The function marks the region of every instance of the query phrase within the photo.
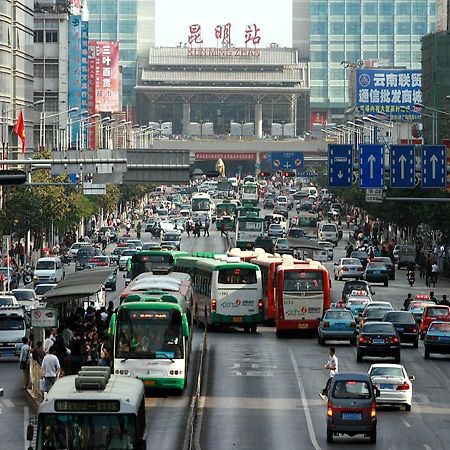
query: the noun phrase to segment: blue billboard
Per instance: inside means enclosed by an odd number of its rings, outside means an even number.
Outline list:
[[[78,112],[81,112],[81,28],[81,16],[70,15],[68,23],[69,30],[68,35],[68,81],[69,85],[68,92],[68,110],[75,107],[79,108]],[[79,141],[80,127],[80,122],[75,120],[72,126],[70,146],[75,146],[77,141]]]
[[[356,104],[364,114],[369,114],[384,113],[388,115],[402,116],[403,118],[420,120],[420,110],[414,111],[414,103],[422,103],[422,75],[420,70],[392,69],[367,69],[363,68],[356,71]]]

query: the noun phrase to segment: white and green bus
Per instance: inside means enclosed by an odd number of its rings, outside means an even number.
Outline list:
[[[243,249],[252,249],[254,245],[255,239],[264,234],[264,219],[260,217],[256,214],[248,212],[248,215],[238,218],[236,224],[235,229],[235,233],[236,247]]]
[[[241,199],[242,204],[250,204],[255,206],[257,205],[259,200],[258,193],[258,186],[256,182],[245,182],[242,187],[241,190],[241,196],[240,201]]]
[[[182,391],[186,385],[189,366],[191,347],[191,328],[189,318],[186,312],[186,300],[182,294],[176,293],[152,293],[130,294],[112,316],[109,330],[109,334],[113,340],[113,369],[115,374],[141,379],[147,388],[161,388]]]
[[[263,315],[262,285],[260,268],[256,265],[239,261],[239,258],[232,258],[218,255],[219,259],[209,258],[182,257],[177,260],[176,269],[190,274],[193,280],[194,292],[194,319],[208,328],[215,326],[237,326],[243,328],[247,332],[256,332],[258,323],[262,323]]]
[[[35,447],[28,447],[34,450],[59,449],[77,450],[82,449],[125,449],[146,450],[146,440],[145,390],[142,382],[135,378],[112,375],[109,367],[83,367],[77,375],[66,376],[57,380],[48,393],[47,398],[40,404],[37,423],[37,434]],[[29,425],[27,432],[27,440],[32,441],[34,433],[33,425]]]

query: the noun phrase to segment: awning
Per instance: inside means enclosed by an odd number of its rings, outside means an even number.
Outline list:
[[[320,250],[324,249],[316,241],[308,239],[294,238],[288,238],[288,241],[290,248],[295,249],[305,249]]]
[[[51,290],[44,295],[43,301],[47,302],[47,306],[50,307],[58,305],[77,299],[90,296],[98,292],[105,283],[108,277],[115,269],[111,268],[95,268],[81,271],[68,275]]]

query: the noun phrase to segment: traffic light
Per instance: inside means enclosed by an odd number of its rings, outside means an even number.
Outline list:
[[[262,171],[260,172],[259,173],[259,177],[262,178],[267,179],[271,177],[272,176],[271,172],[267,171]]]
[[[295,177],[295,172],[291,171],[285,171],[283,174],[284,177],[287,178],[291,178]]]
[[[24,184],[27,180],[27,176],[25,171],[17,169],[7,169],[5,170],[0,170],[0,185],[19,185]]]

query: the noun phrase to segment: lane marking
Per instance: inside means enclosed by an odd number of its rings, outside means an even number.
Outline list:
[[[423,444],[423,446],[425,449],[426,450],[432,450],[432,447],[431,446],[427,444]]]
[[[24,406],[24,449],[27,450],[29,446],[29,441],[28,443],[26,439],[27,435],[27,428],[30,422],[29,412],[29,408],[28,406]]]
[[[300,393],[304,411],[307,423],[308,430],[311,442],[313,446],[316,450],[321,450],[316,438],[315,432],[308,404],[306,397],[306,393],[303,384],[299,369],[297,365],[293,351],[288,347],[289,354],[293,367]]]
[[[9,399],[3,399],[2,402],[3,405],[8,408],[14,408],[15,406],[13,402]]]
[[[405,427],[410,428],[411,428],[411,424],[402,417],[401,416],[401,420],[405,426]]]

